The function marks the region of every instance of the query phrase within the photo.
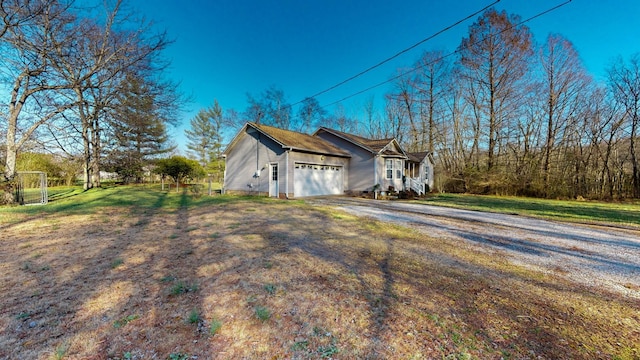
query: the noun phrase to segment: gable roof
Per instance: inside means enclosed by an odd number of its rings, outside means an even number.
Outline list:
[[[375,154],[380,154],[390,156],[395,156],[408,157],[406,153],[402,149],[395,138],[379,139],[370,139],[355,135],[324,127],[320,127],[314,134],[314,136],[323,131],[330,133],[365,149]],[[394,143],[400,151],[400,152],[390,149],[389,145]]]
[[[429,152],[414,152],[412,153],[407,153],[409,160],[413,161],[414,162],[418,162],[418,163],[423,161],[428,154],[429,156]]]
[[[252,122],[247,122],[235,138],[230,143],[223,153],[227,154],[242,133],[246,132],[248,128],[252,128],[268,137],[286,149],[329,155],[344,157],[350,157],[350,154],[338,148],[326,141],[320,138],[303,133],[287,130],[261,124],[257,124]]]

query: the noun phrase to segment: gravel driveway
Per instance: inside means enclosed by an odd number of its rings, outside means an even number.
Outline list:
[[[603,288],[640,299],[640,231],[614,227],[585,225],[536,219],[528,217],[463,210],[398,201],[378,201],[356,198],[333,197],[308,200],[308,203],[336,207],[357,216],[364,216],[412,227],[431,236],[457,241],[481,251],[494,253],[516,263],[567,278],[585,285]]]

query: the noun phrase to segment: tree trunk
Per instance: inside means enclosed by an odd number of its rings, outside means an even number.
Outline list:
[[[91,167],[92,182],[94,187],[101,187],[100,172],[101,149],[100,132],[98,117],[98,112],[96,110],[91,122],[92,123],[91,130],[91,146],[92,150]]]
[[[550,156],[553,145],[554,137],[555,137],[553,129],[554,123],[554,110],[555,106],[554,91],[554,77],[553,68],[548,72],[549,76],[549,88],[548,101],[547,136],[546,143],[544,151],[543,172],[543,183],[544,191],[547,197],[551,194],[548,192],[549,179],[549,174]]]
[[[489,136],[488,155],[487,170],[490,171],[492,170],[494,163],[494,155],[496,143],[494,134],[498,133],[497,132],[496,116],[495,105],[495,101],[496,99],[494,77],[493,62],[492,53],[489,62],[489,75],[488,73],[489,90]]]
[[[638,164],[635,147],[636,134],[637,130],[637,126],[639,118],[637,113],[633,115],[631,127],[630,142],[630,152],[632,164],[632,174],[633,198],[640,198],[640,170]]]
[[[428,145],[427,149],[429,153],[433,154],[434,146],[434,133],[435,135],[434,126],[434,87],[433,72],[430,77],[429,90],[429,107],[428,122],[429,126],[428,141]]]
[[[82,128],[83,152],[83,189],[88,190],[93,187],[91,167],[91,158],[92,160],[88,127],[87,121],[83,119],[82,122]]]
[[[16,104],[15,100],[17,96],[17,90],[14,89],[14,96],[9,107],[9,113],[6,140],[6,151],[5,158],[4,179],[6,182],[4,185],[4,193],[3,204],[13,204],[16,202],[15,193],[16,188],[15,187],[14,179],[16,171],[16,164],[18,147],[16,143],[16,137],[17,121],[18,115],[22,107],[21,103]]]

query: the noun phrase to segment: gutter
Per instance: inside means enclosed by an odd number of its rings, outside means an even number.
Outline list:
[[[283,146],[283,149],[285,149],[288,151],[296,151],[314,154],[324,155],[337,157],[350,158],[352,157],[351,154],[345,153],[340,153],[342,154],[337,153],[322,151],[313,150],[291,146]]]
[[[221,194],[225,194],[225,184],[226,180],[227,166],[226,161],[227,157],[225,153],[222,157],[224,160],[224,166],[223,177],[223,181],[221,190]]]

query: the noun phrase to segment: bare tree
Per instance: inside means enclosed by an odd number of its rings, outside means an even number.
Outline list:
[[[41,14],[46,9],[48,4],[54,1],[22,0],[0,0],[0,39],[13,28],[18,27],[28,23]]]
[[[351,133],[359,133],[359,128],[357,119],[352,119],[347,116],[344,106],[341,104],[337,104],[332,114],[328,115],[327,119],[328,127],[332,127],[339,131]]]
[[[640,197],[640,167],[638,163],[638,156],[636,150],[636,142],[638,134],[638,128],[640,125],[640,54],[634,54],[627,62],[620,58],[613,64],[609,70],[609,77],[610,85],[616,101],[620,104],[624,121],[628,136],[629,146],[629,152],[632,170],[631,174],[632,178],[632,193],[634,198]]]
[[[257,98],[247,93],[247,98],[249,105],[245,111],[244,116],[247,121],[278,127],[284,129],[291,129],[293,125],[291,121],[291,106],[286,100],[284,91],[274,86],[271,86],[260,94]]]
[[[616,191],[616,169],[622,168],[616,165],[617,159],[615,155],[620,142],[620,131],[624,122],[624,117],[619,112],[618,105],[607,90],[599,86],[592,94],[593,102],[597,104],[594,110],[594,115],[597,125],[590,129],[591,141],[592,146],[596,148],[600,162],[598,196],[602,198],[612,199],[615,195],[620,197],[620,193]]]
[[[477,131],[480,132],[482,127],[487,126],[487,169],[491,170],[495,164],[495,159],[501,134],[506,127],[506,122],[516,118],[514,111],[521,97],[520,92],[520,83],[529,68],[529,59],[532,52],[532,39],[528,28],[520,24],[520,17],[491,9],[483,14],[469,29],[469,36],[463,39],[459,47],[460,61],[462,73],[469,87],[469,96],[467,100],[472,104],[474,115],[478,121]]]
[[[320,103],[314,98],[308,98],[304,99],[298,112],[298,131],[303,132],[309,132],[314,130],[319,125],[323,123],[323,121],[327,115],[326,110],[320,106]]]
[[[391,111],[386,111],[387,121],[383,121],[379,113],[376,108],[374,97],[370,96],[365,101],[363,105],[364,116],[363,125],[364,128],[360,130],[357,134],[372,138],[388,138],[392,136],[394,126],[392,125],[399,120],[390,115],[395,113]]]
[[[545,124],[546,136],[543,153],[542,171],[544,188],[547,192],[547,196],[552,195],[548,192],[549,186],[549,176],[551,160],[551,156],[559,139],[567,126],[567,122],[579,112],[581,105],[581,94],[585,92],[588,87],[590,79],[581,63],[580,59],[571,42],[558,35],[552,34],[547,37],[547,41],[541,51],[541,63],[544,75],[542,86],[546,92],[545,96],[546,102],[544,107],[546,120]]]
[[[110,8],[104,7],[105,19],[102,24],[88,16],[81,18],[76,25],[67,29],[72,46],[61,46],[54,49],[55,61],[51,66],[66,83],[70,84],[74,97],[69,101],[74,104],[75,114],[79,122],[79,130],[82,141],[84,165],[83,174],[85,190],[100,185],[100,170],[102,147],[102,132],[108,111],[114,112],[117,95],[122,93],[122,84],[127,84],[129,74],[135,74],[139,77],[143,77],[151,71],[160,69],[156,60],[159,54],[169,43],[164,33],[153,33],[148,23],[135,19],[129,14],[122,12],[122,0],[116,0]],[[137,24],[135,31],[124,29],[131,24]]]
[[[51,55],[57,49],[73,43],[67,30],[76,24],[77,18],[68,11],[71,2],[51,0],[27,1],[22,7],[18,2],[2,1],[3,26],[0,41],[4,63],[3,70],[9,92],[9,98],[6,117],[6,130],[4,179],[8,184],[5,193],[5,201],[11,202],[12,191],[11,184],[16,172],[16,160],[18,152],[40,126],[70,108],[72,104],[63,101],[59,94],[62,91],[70,89],[72,84],[64,81],[50,69],[55,60]]]
[[[407,148],[412,151],[418,151],[421,135],[421,130],[417,120],[418,118],[418,101],[416,92],[413,83],[409,77],[405,75],[398,77],[395,83],[396,92],[386,95],[386,102],[385,111],[387,119],[387,123],[391,125],[393,137],[402,143],[406,143]],[[399,73],[407,73],[407,69],[399,69]],[[405,134],[409,136],[405,141]]]
[[[413,80],[413,85],[416,89],[418,93],[419,109],[420,120],[419,125],[419,135],[417,149],[420,151],[426,150],[433,153],[435,148],[436,137],[442,130],[437,128],[443,126],[444,120],[444,115],[443,106],[446,87],[446,81],[450,79],[449,74],[449,65],[446,61],[442,51],[426,51],[421,57],[416,64],[416,75]]]

